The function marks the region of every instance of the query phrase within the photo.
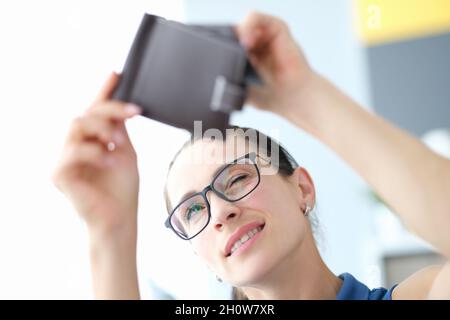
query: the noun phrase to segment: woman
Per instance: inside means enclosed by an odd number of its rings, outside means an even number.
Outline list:
[[[297,166],[284,149],[280,148],[277,174],[261,175],[262,168],[272,166],[270,158],[261,155],[258,143],[251,143],[239,133],[228,134],[222,146],[221,141],[207,142],[200,140],[185,146],[173,161],[167,178],[166,199],[170,214],[166,224],[180,237],[191,242],[193,250],[219,277],[239,288],[238,295],[253,299],[403,299],[450,298],[450,264],[429,267],[419,271],[390,290],[382,289],[371,291],[348,274],[337,276],[330,271],[321,259],[314,242],[308,216],[316,204],[314,184],[306,169]],[[278,18],[253,11],[236,29],[240,41],[247,51],[251,61],[264,82],[264,87],[249,87],[248,103],[258,108],[276,113],[316,137],[332,149],[364,178],[410,230],[430,243],[446,257],[450,257],[450,162],[434,153],[412,136],[364,110],[311,68],[291,35],[285,23]],[[71,201],[88,226],[91,246],[91,260],[94,290],[96,298],[139,299],[136,265],[136,243],[138,192],[139,179],[135,152],[126,131],[123,121],[139,113],[139,108],[109,99],[119,76],[112,75],[96,100],[83,116],[75,119],[68,135],[61,161],[53,176],[54,183]],[[185,161],[199,152],[208,156],[222,155],[237,147],[247,147],[248,152],[235,154],[236,159],[221,157],[219,162],[196,165]],[[355,152],[354,145],[365,145],[364,152]]]

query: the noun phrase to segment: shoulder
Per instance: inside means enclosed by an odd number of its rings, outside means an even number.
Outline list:
[[[412,275],[395,287],[392,293],[392,300],[403,300],[416,299],[414,300],[448,298],[450,297],[449,287],[450,281],[450,263],[443,265],[433,265],[420,270]]]

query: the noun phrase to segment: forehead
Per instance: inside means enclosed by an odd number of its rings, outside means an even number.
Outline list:
[[[199,140],[187,146],[181,152],[173,164],[167,179],[167,190],[169,199],[172,205],[176,205],[182,198],[185,193],[194,190],[198,192],[210,183],[216,170],[225,164],[250,152],[256,152],[257,148],[251,143],[246,142],[243,137],[233,136],[224,141],[218,140],[214,141],[208,140]]]

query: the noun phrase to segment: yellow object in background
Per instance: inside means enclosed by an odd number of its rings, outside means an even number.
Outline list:
[[[374,45],[401,40],[450,32],[450,0],[354,0],[354,5],[356,13],[356,26],[357,32],[362,41],[368,45]]]

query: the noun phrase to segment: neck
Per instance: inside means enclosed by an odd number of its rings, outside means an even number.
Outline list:
[[[253,286],[242,288],[249,299],[270,300],[285,300],[328,299],[335,299],[343,281],[330,271],[321,258],[313,239],[311,235],[306,238],[296,251],[291,254],[268,274],[264,276],[264,279]]]

